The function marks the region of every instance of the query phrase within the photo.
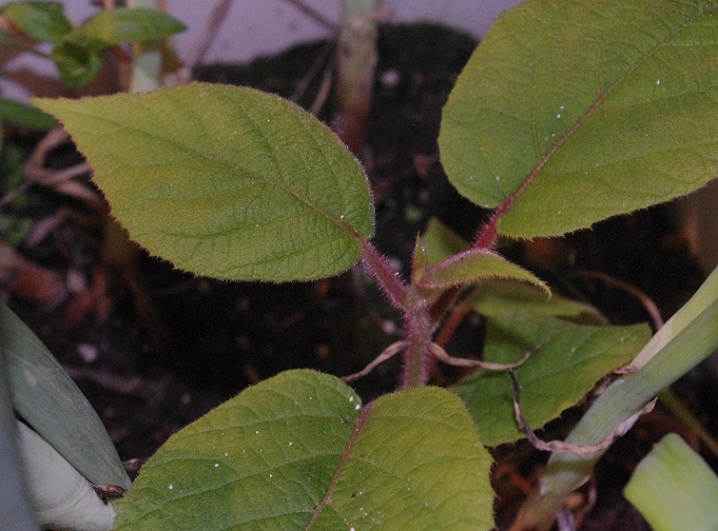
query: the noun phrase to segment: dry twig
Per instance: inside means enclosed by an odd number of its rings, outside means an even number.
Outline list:
[[[640,410],[636,412],[614,429],[614,431],[602,440],[597,443],[592,445],[582,446],[572,444],[557,440],[546,442],[539,438],[531,428],[522,413],[520,407],[520,385],[514,374],[512,368],[508,372],[512,382],[513,390],[513,403],[516,420],[520,430],[524,433],[531,444],[539,450],[555,453],[570,453],[581,456],[591,454],[606,449],[619,437],[625,434],[636,422],[641,416],[652,411],[658,398],[656,398],[650,401]]]

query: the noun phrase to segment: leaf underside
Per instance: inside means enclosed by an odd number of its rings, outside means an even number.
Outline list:
[[[461,75],[444,110],[440,139],[441,159],[452,183],[470,200],[485,207],[495,207],[519,191],[515,204],[500,218],[498,230],[507,236],[526,237],[558,235],[588,226],[600,220],[687,194],[718,175],[718,69],[708,66],[718,64],[718,4],[711,0],[636,0],[610,0],[597,3],[566,0],[532,0],[505,14],[495,23]]]
[[[127,496],[120,502],[115,530],[167,529],[328,529],[490,529],[493,525],[491,504],[493,497],[488,478],[491,463],[461,402],[449,393],[437,388],[425,388],[384,396],[364,410],[353,390],[334,377],[307,370],[289,371],[250,388],[173,436],[146,464]]]
[[[110,203],[113,214],[140,245],[184,270],[221,279],[286,281],[322,278],[344,271],[356,262],[361,251],[356,239],[373,235],[373,207],[368,183],[361,166],[325,126],[298,107],[278,97],[247,88],[197,83],[151,93],[68,100],[37,99],[34,104],[61,120],[96,172],[94,178]]]
[[[46,441],[88,480],[98,484],[118,485],[127,488],[130,483],[114,446],[98,415],[79,389],[35,334],[6,306],[0,304],[0,333],[3,361],[6,367],[14,409]]]

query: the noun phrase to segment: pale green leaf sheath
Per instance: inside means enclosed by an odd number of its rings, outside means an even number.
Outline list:
[[[624,495],[641,513],[654,531],[671,531],[683,529],[698,530],[709,530],[718,528],[718,514],[715,509],[715,504],[718,499],[718,478],[707,463],[677,434],[671,433],[664,437],[638,465],[624,491]]]
[[[328,530],[347,529],[477,530],[493,528],[492,504],[493,496],[489,481],[491,462],[461,401],[440,388],[424,387],[381,397],[371,405],[363,407],[354,391],[335,377],[306,370],[286,372],[250,388],[173,436],[145,465],[126,497],[119,502],[116,530],[196,529],[209,530]]]
[[[282,281],[315,279],[340,273],[355,263],[361,253],[357,239],[373,235],[373,208],[369,187],[361,166],[325,126],[296,106],[280,98],[248,88],[196,83],[186,86],[143,94],[122,95],[78,100],[35,100],[36,105],[59,118],[96,171],[94,179],[112,206],[112,214],[129,230],[131,237],[152,253],[172,261],[178,268],[221,279]]]
[[[461,75],[444,111],[440,140],[441,159],[452,183],[467,197],[481,206],[496,207],[511,197],[515,202],[498,223],[499,232],[514,237],[553,236],[589,226],[594,222],[686,194],[718,175],[718,67],[718,4],[712,0],[655,0],[580,2],[569,0],[532,0],[505,14],[495,23]]]

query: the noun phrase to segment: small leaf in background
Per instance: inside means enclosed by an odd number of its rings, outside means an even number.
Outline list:
[[[493,494],[488,480],[491,459],[481,444],[470,419],[460,401],[444,390],[426,387],[379,398],[366,412],[361,408],[357,394],[337,378],[308,370],[289,371],[253,386],[176,434],[146,463],[127,496],[120,501],[115,527],[117,531],[151,529],[202,529],[208,531],[232,528],[275,529],[486,529],[493,527],[492,508]]]
[[[718,477],[699,455],[676,434],[669,434],[664,437],[638,465],[624,491],[624,495],[641,513],[654,531],[672,531],[680,529],[693,530],[706,530],[718,528],[718,513],[715,508],[718,497]]]
[[[247,88],[195,83],[145,94],[127,94],[76,101],[39,99],[34,103],[61,120],[96,172],[94,179],[110,203],[113,215],[129,230],[130,236],[152,253],[169,260],[182,269],[221,279],[286,281],[315,279],[337,274],[351,267],[360,257],[358,238],[369,238],[373,233],[373,207],[367,179],[359,163],[324,125],[297,106],[278,97]]]
[[[77,470],[94,483],[128,487],[130,483],[111,440],[97,414],[82,393],[39,339],[15,314],[4,305],[0,305],[0,338],[14,408],[21,417]]]
[[[142,8],[117,8],[115,9],[102,11],[80,26],[66,38],[80,42],[86,40],[107,45],[116,45],[126,43],[163,39],[187,30],[184,24],[163,12],[155,10]]]
[[[526,283],[492,278],[483,281],[475,299],[473,307],[477,313],[488,316],[520,312],[564,318],[586,324],[606,324],[605,318],[591,305],[569,299],[555,293],[547,300],[545,293]],[[436,218],[431,218],[421,239],[428,263],[434,265],[466,250],[469,244]]]
[[[486,361],[510,363],[520,359],[526,352],[543,344],[515,373],[521,385],[521,404],[524,415],[534,430],[539,428],[579,401],[602,377],[630,361],[650,337],[650,329],[644,325],[620,326],[599,326],[581,325],[549,317],[517,313],[487,319]],[[509,376],[503,372],[478,372],[449,388],[464,400],[479,430],[484,444],[493,446],[514,441],[524,436],[516,424],[512,403],[513,395]]]
[[[459,78],[444,110],[440,138],[441,161],[450,179],[462,194],[481,206],[495,207],[527,184],[512,207],[499,220],[498,231],[511,237],[526,237],[558,235],[590,225],[605,218],[668,200],[695,190],[718,175],[718,103],[718,69],[705,67],[718,63],[718,4],[704,0],[673,2],[606,0],[597,9],[593,3],[568,0],[529,1],[501,16],[482,41]]]
[[[41,111],[36,108],[25,105],[17,101],[8,99],[0,99],[0,121],[5,126],[10,126],[14,125],[33,130],[44,131],[53,127],[58,124],[53,117],[46,113]]]
[[[10,2],[3,7],[1,13],[15,26],[27,35],[37,40],[54,44],[60,44],[64,36],[72,30],[72,24],[64,14],[63,5],[59,2],[23,1],[21,2]]]
[[[547,300],[551,293],[547,285],[527,270],[505,259],[496,253],[483,249],[471,249],[455,255],[436,265],[431,267],[424,272],[419,283],[420,287],[431,289],[444,289],[454,286],[459,286],[486,279],[509,279],[524,282],[542,291]]]
[[[102,49],[96,50],[69,41],[65,41],[53,49],[50,55],[56,66],[60,75],[62,81],[68,88],[77,88],[90,82],[96,77],[102,66]]]
[[[422,242],[429,265],[435,265],[448,258],[467,249],[469,244],[437,218],[431,217],[428,222],[425,230],[421,237]]]
[[[548,301],[543,293],[526,284],[502,280],[494,279],[483,284],[472,305],[474,311],[485,316],[497,316],[518,313],[525,313],[535,315],[551,316],[565,319],[584,324],[606,325],[607,321],[596,308],[586,303],[575,301],[554,293]]]

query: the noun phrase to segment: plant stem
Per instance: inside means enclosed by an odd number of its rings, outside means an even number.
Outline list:
[[[392,269],[387,259],[383,256],[367,241],[360,240],[364,264],[369,273],[374,277],[391,304],[402,312],[406,333],[406,347],[404,353],[404,365],[402,373],[400,388],[407,388],[425,385],[428,378],[431,360],[430,349],[432,338],[432,324],[429,307],[426,300],[415,286],[407,285]]]
[[[375,68],[378,60],[377,43],[376,10],[379,0],[343,0],[343,20],[338,30],[336,95],[336,109],[333,129],[347,146],[355,153],[359,153],[364,145],[371,102]]]
[[[407,286],[398,275],[391,267],[387,259],[383,256],[368,242],[364,240],[357,239],[361,246],[361,250],[362,256],[366,270],[373,276],[391,304],[397,309],[404,311],[406,307],[405,300],[407,290]]]
[[[429,309],[424,298],[413,285],[408,287],[406,299],[406,306],[404,310],[404,319],[406,327],[407,345],[404,355],[404,365],[400,388],[404,389],[426,385],[428,378],[431,360],[430,348],[432,340],[432,328]]]

